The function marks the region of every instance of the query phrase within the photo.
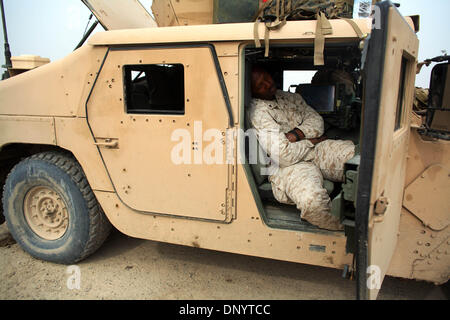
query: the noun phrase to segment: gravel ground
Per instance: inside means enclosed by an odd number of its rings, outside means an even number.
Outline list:
[[[68,280],[71,276],[67,271],[68,266],[49,263],[32,258],[15,243],[4,242],[0,250],[0,299],[156,299],[196,299],[292,300],[317,300],[354,299],[354,282],[341,278],[339,270],[225,253],[149,241],[131,238],[115,230],[99,251],[77,265],[81,274],[80,289],[68,289]],[[383,284],[379,299],[400,300],[446,299],[444,290],[429,283],[387,277]]]

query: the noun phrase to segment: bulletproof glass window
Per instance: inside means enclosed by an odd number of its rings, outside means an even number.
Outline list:
[[[314,76],[317,72],[317,70],[302,70],[298,71],[290,70],[285,70],[283,73],[283,91],[295,92],[301,94],[306,103],[320,113],[331,113],[335,111],[336,95],[336,86],[328,84],[313,84],[311,83]]]
[[[185,101],[184,66],[181,64],[152,64],[150,65],[130,65],[124,66],[125,98],[126,112],[133,114],[154,114],[185,115]]]
[[[395,131],[399,130],[401,128],[402,124],[403,110],[404,110],[405,92],[406,78],[407,72],[408,61],[406,57],[403,57],[402,59],[400,75],[400,81],[397,105],[395,123]]]
[[[310,84],[312,80],[313,77],[317,71],[313,70],[299,70],[301,71],[293,70],[285,70],[283,73],[283,89],[284,91],[295,92],[296,89],[298,85],[303,84]]]

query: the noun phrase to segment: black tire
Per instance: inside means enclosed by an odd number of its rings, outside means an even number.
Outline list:
[[[450,300],[450,281],[448,281],[444,284],[443,284],[440,286],[446,298],[446,299]]]
[[[4,209],[0,208],[0,225],[4,223],[5,222],[5,218],[3,214],[3,210]]]
[[[36,258],[52,262],[64,264],[72,264],[80,261],[96,251],[105,241],[111,230],[111,226],[97,201],[95,196],[89,185],[81,167],[75,159],[69,154],[51,151],[37,154],[25,159],[16,165],[10,173],[4,186],[3,197],[3,203],[4,213],[8,227],[13,237],[25,251]],[[56,191],[67,205],[68,222],[65,232],[59,239],[53,240],[44,239],[34,232],[25,218],[24,207],[25,197],[29,191],[38,186],[49,187]]]

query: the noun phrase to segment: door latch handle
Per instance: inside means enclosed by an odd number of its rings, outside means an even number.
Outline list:
[[[118,139],[110,139],[112,138],[100,139],[98,137],[97,142],[96,142],[93,144],[99,147],[102,147],[112,149],[118,148]],[[98,141],[101,140],[103,141]]]

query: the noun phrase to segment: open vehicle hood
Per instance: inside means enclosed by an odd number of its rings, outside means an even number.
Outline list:
[[[138,0],[81,0],[96,17],[105,30],[129,29],[136,28],[144,28],[157,27],[157,24],[149,13]]]

